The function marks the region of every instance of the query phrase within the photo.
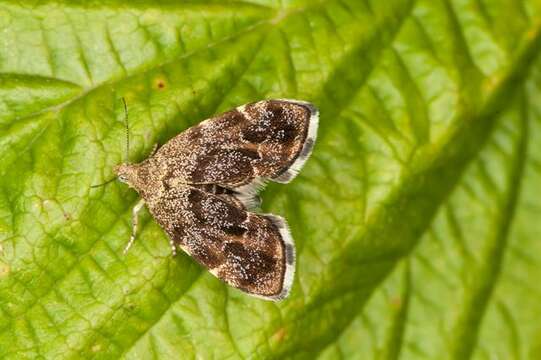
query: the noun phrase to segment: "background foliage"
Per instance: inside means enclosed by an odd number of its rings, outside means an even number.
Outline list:
[[[541,3],[537,0],[388,0],[106,1],[0,1],[0,358],[217,358],[430,359],[446,357],[454,359],[536,359],[541,357],[541,239],[541,58]],[[263,193],[264,209],[287,217],[298,246],[297,278],[289,300],[276,304],[254,299],[223,285],[183,254],[172,259],[165,235],[146,212],[138,240],[126,257],[121,254],[130,232],[130,212],[137,195],[121,183],[93,190],[88,186],[110,178],[124,151],[121,96],[127,99],[131,119],[132,161],[144,159],[155,143],[162,143],[192,124],[236,105],[263,98],[288,97],[312,101],[321,108],[321,126],[314,154],[301,175],[287,186],[273,184]]]

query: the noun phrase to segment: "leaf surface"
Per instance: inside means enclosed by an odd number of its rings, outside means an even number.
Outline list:
[[[536,283],[541,274],[540,215],[541,145],[541,4],[535,0],[502,0],[280,1],[172,1],[0,2],[0,358],[178,358],[179,354],[186,358],[439,358],[535,358],[541,355],[540,292]],[[297,98],[314,102],[321,110],[320,132],[313,156],[297,179],[288,186],[273,184],[262,194],[264,210],[287,217],[298,248],[297,275],[291,298],[277,304],[251,298],[222,284],[183,254],[172,259],[166,236],[147,212],[142,215],[137,241],[126,257],[121,254],[130,233],[131,210],[138,197],[121,183],[91,190],[89,186],[112,178],[112,167],[125,159],[122,96],[129,105],[132,162],[144,159],[153,147],[203,119],[237,105],[265,98]]]

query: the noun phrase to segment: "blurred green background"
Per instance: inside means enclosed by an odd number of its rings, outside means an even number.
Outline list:
[[[541,57],[541,2],[537,0],[312,0],[180,1],[0,1],[0,357],[8,359],[238,359],[541,359]],[[221,283],[184,254],[172,258],[165,234],[145,210],[138,239],[126,257],[121,254],[130,234],[131,208],[137,200],[136,193],[118,182],[92,191],[89,186],[113,177],[112,167],[123,161],[124,135],[122,97],[126,98],[130,114],[133,162],[146,158],[155,143],[161,144],[184,129],[212,115],[244,103],[267,98],[296,98],[314,102],[321,110],[320,134],[313,155],[298,178],[289,185],[271,184],[262,194],[264,210],[287,217],[298,248],[297,274],[291,296],[281,303],[271,303],[249,297]]]

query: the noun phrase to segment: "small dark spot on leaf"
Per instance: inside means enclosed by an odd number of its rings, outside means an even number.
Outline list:
[[[4,263],[0,263],[0,279],[3,278],[7,277],[10,273],[11,270],[9,265],[8,265]]]
[[[390,303],[391,307],[397,310],[401,308],[403,304],[402,300],[400,296],[397,296],[390,299]]]
[[[285,328],[284,327],[280,327],[272,336],[272,339],[279,343],[281,343],[285,338],[287,334],[287,332]]]
[[[167,85],[166,80],[164,78],[160,77],[154,80],[154,84],[155,88],[156,88],[160,90],[164,89]]]

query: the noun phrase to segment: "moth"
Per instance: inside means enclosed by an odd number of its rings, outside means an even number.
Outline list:
[[[145,160],[137,164],[123,163],[113,169],[119,180],[137,191],[142,198],[133,209],[132,234],[126,250],[132,245],[136,236],[138,212],[145,204],[154,218],[168,235],[173,255],[179,247],[209,270],[214,275],[228,284],[251,295],[268,300],[281,300],[288,296],[292,285],[295,269],[295,246],[286,220],[278,215],[257,213],[260,202],[258,193],[268,181],[288,183],[296,176],[311,153],[317,136],[318,110],[310,103],[297,100],[275,99],[246,104],[206,120],[182,132],[157,149]]]

